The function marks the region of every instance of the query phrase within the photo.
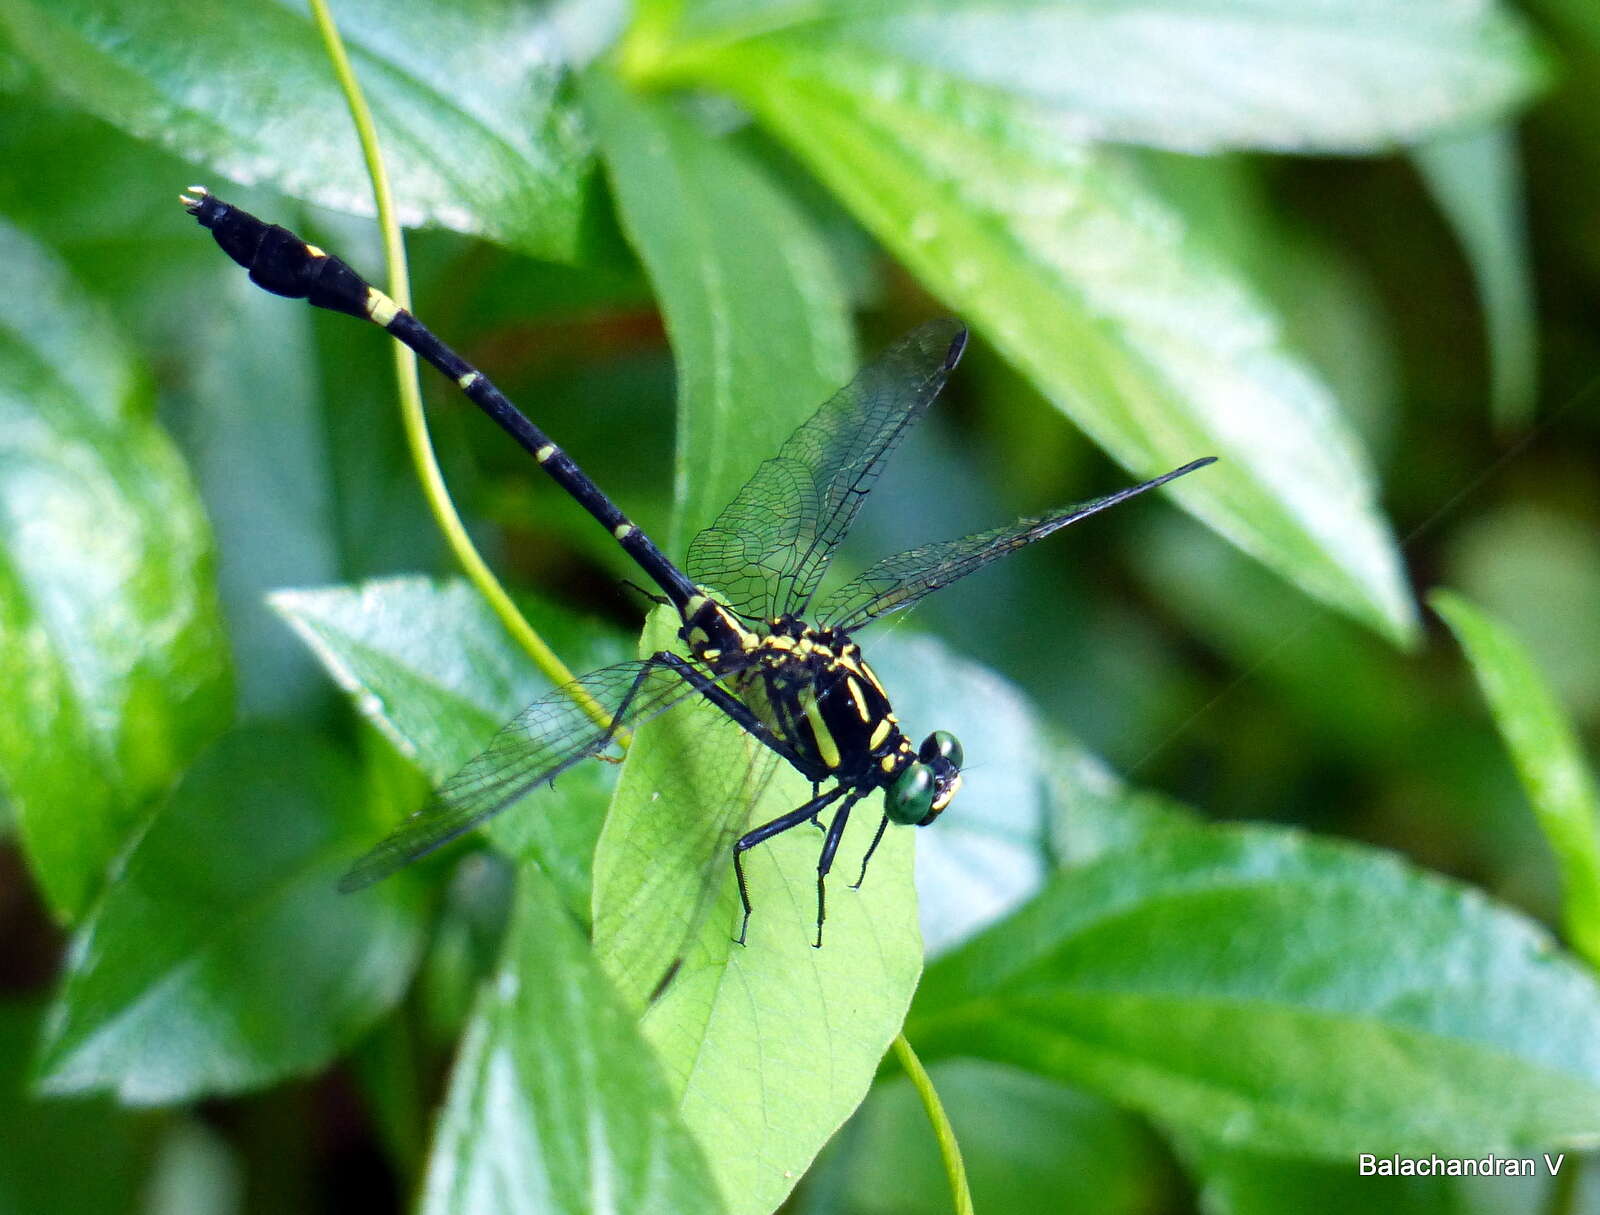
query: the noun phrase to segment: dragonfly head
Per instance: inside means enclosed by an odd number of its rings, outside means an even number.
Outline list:
[[[947,731],[935,731],[926,738],[919,749],[917,760],[904,767],[885,791],[885,812],[891,820],[902,825],[927,826],[943,811],[961,786],[962,745]]]

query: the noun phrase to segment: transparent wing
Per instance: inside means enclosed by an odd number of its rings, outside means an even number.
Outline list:
[[[489,746],[453,775],[425,805],[353,865],[340,882],[341,891],[361,889],[462,835],[583,760],[606,749],[614,732],[595,721],[595,716],[611,716],[620,727],[644,722],[695,694],[695,689],[668,667],[646,659],[599,669],[533,702],[495,735]]]
[[[1155,479],[1048,514],[1021,519],[1010,525],[905,551],[880,561],[827,596],[816,613],[819,624],[853,630],[872,619],[908,607],[926,595],[977,570],[999,558],[1075,522],[1214,462],[1213,456],[1192,462]]]
[[[752,617],[771,618],[789,610],[802,615],[833,554],[900,439],[931,405],[965,346],[966,328],[949,319],[927,323],[907,335],[867,366],[786,440],[777,456],[764,462],[727,508],[690,545],[685,568],[696,581],[719,590],[730,606]]]

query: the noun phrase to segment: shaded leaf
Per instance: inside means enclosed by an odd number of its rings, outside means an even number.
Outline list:
[[[0,763],[31,868],[55,914],[70,921],[82,913],[144,806],[226,722],[231,710],[227,656],[216,605],[209,531],[187,475],[167,437],[152,421],[148,386],[118,336],[45,254],[9,229],[0,226],[0,263],[6,267],[7,289],[0,298],[0,687],[7,688],[8,710],[0,715]]]
[[[1538,927],[1476,894],[1367,849],[1313,840],[1278,830],[1215,828],[1154,835],[1141,846],[1063,873],[1023,910],[929,967],[906,1031],[925,1057],[967,1055],[1007,1062],[1074,1083],[1235,1146],[1276,1153],[1345,1160],[1358,1151],[1476,1155],[1591,1140],[1600,1126],[1600,990],[1589,972],[1559,955]]]
[[[1173,484],[1171,495],[1210,526],[1306,590],[1403,642],[1414,634],[1414,612],[1364,455],[1326,387],[1286,348],[1273,313],[1114,158],[1042,128],[1018,107],[987,91],[838,51],[818,52],[791,40],[768,39],[731,48],[707,70],[750,105],[914,272],[989,339],[1087,432],[1138,477],[1156,476],[1199,456],[1217,454],[1222,462]]]
[[[37,1010],[28,1004],[0,1002],[0,1143],[0,1213],[7,1215],[37,1215],[41,1213],[133,1210],[143,1181],[144,1165],[155,1127],[103,1099],[43,1099],[27,1094],[26,1076],[40,1021]]]
[[[50,1093],[110,1090],[126,1103],[165,1103],[256,1088],[324,1067],[394,1004],[408,983],[422,939],[416,884],[403,878],[356,899],[339,896],[334,886],[377,818],[347,760],[310,735],[251,727],[228,733],[198,761],[155,815],[72,943],[61,992],[50,1012],[39,1065],[41,1088]]]
[[[677,536],[694,536],[735,496],[758,462],[774,454],[790,432],[850,376],[854,368],[848,299],[825,244],[805,213],[781,191],[755,161],[675,114],[669,104],[633,97],[608,75],[596,70],[586,77],[585,93],[626,233],[648,271],[663,312],[678,368],[679,395],[675,484]]]
[[[711,0],[683,6],[676,30],[646,29],[650,39],[687,42],[691,53],[717,54],[721,41],[780,32],[813,45],[847,48],[928,67],[1029,100],[1058,114],[1066,130],[1075,135],[1196,151],[1238,148],[1330,152],[1371,152],[1494,117],[1527,100],[1546,75],[1544,61],[1519,17],[1502,4],[1416,0],[1399,7],[1377,0],[1200,0],[1182,3],[1097,0],[1081,3],[884,0],[866,6],[841,0],[787,5],[755,0]]]
[[[616,1211],[684,1215],[723,1210],[705,1161],[677,1115],[668,1085],[633,1021],[597,969],[586,943],[537,874],[522,879],[499,971],[485,984],[464,1037],[430,1160],[422,1208],[426,1215]]]
[[[1531,262],[1526,238],[1520,165],[1514,135],[1506,128],[1491,128],[1435,141],[1417,149],[1413,155],[1421,174],[1456,233],[1476,281],[1487,332],[1490,376],[1490,405],[1496,421],[1502,428],[1528,422],[1537,396],[1538,335]]]
[[[1161,1147],[1135,1117],[1101,1100],[1015,1069],[969,1060],[949,1060],[929,1070],[963,1151],[976,1210],[1011,1212],[1066,1211],[1126,1215],[1167,1209],[1170,1186]],[[835,1187],[828,1201],[802,1207],[800,1215],[919,1215],[950,1209],[950,1187],[928,1128],[927,1114],[904,1076],[878,1085],[819,1163],[817,1184]],[[823,1170],[832,1168],[844,1175],[833,1177]]]
[[[765,762],[748,736],[704,702],[686,704],[637,731],[595,855],[595,944],[601,965],[631,1007],[642,1008],[676,959],[682,959],[663,995],[644,1011],[643,1029],[667,1073],[684,1119],[705,1152],[730,1211],[769,1212],[782,1201],[821,1147],[859,1103],[902,1020],[921,967],[909,830],[890,829],[859,892],[850,889],[882,813],[876,796],[856,807],[830,877],[824,947],[815,950],[816,870],[822,836],[804,824],[749,852],[746,867],[754,910],[746,947],[733,943],[741,919],[728,848],[737,833],[810,800],[810,786],[786,764]],[[652,615],[641,653],[672,641],[678,618],[663,609]]]
[[[1567,936],[1574,948],[1594,965],[1600,965],[1600,840],[1597,836],[1600,795],[1571,723],[1527,651],[1511,631],[1458,595],[1447,591],[1435,591],[1429,602],[1450,627],[1471,663],[1475,677],[1507,745],[1544,834],[1560,865],[1564,897],[1563,917]]]
[[[583,249],[590,170],[587,143],[565,89],[568,54],[560,22],[549,5],[531,8],[504,0],[480,0],[468,9],[434,2],[395,7],[369,1],[340,5],[337,18],[384,143],[384,155],[404,222],[436,224],[489,237],[536,256],[573,259]],[[280,6],[252,10],[180,0],[128,5],[95,0],[46,5],[30,0],[3,0],[0,15],[20,51],[81,107],[246,185],[266,184],[309,202],[370,215],[371,195],[353,127],[307,10]]]
[[[441,783],[484,748],[502,725],[549,688],[478,595],[462,580],[438,584],[424,578],[393,578],[350,587],[278,592],[271,604],[289,621],[364,715],[435,784]],[[591,859],[610,776],[607,764],[584,764],[491,821],[487,833],[496,846],[515,858],[536,861],[549,874],[576,915],[588,912]],[[605,633],[547,611],[535,614],[538,625],[568,657],[604,661],[614,658]]]

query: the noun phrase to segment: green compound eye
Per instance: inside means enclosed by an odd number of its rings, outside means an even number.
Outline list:
[[[964,765],[964,755],[961,745],[954,735],[947,731],[939,730],[930,734],[921,745],[918,758],[925,763],[932,761],[936,756],[942,756],[958,769]]]
[[[925,763],[910,764],[885,791],[885,812],[893,822],[903,825],[915,825],[928,816],[931,809],[935,783],[932,771]]]

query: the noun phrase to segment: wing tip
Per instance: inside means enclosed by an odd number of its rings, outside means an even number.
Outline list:
[[[384,875],[372,872],[364,857],[351,866],[340,878],[335,889],[342,895],[348,895],[356,893],[371,886]]]

